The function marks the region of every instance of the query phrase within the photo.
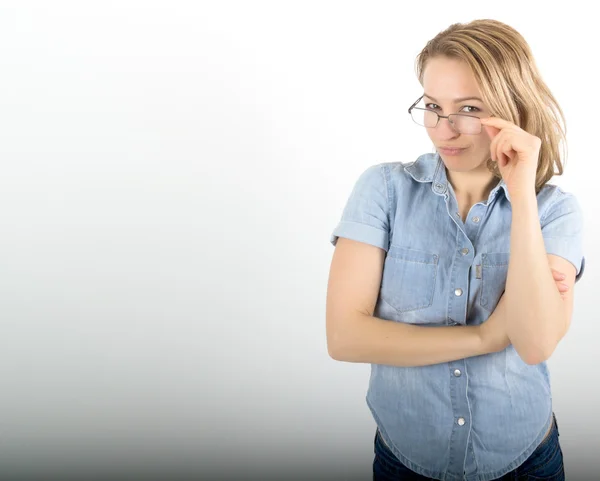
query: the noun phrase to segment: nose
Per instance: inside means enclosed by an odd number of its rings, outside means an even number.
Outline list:
[[[441,140],[448,140],[456,138],[460,135],[453,127],[449,120],[449,119],[440,117],[439,121],[437,125],[433,130],[436,137]]]

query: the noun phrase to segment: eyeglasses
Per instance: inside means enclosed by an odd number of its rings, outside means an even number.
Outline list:
[[[415,107],[423,97],[422,96],[407,110],[416,124],[429,128],[435,128],[441,118],[447,118],[451,126],[457,133],[471,135],[476,135],[481,133],[482,125],[479,118],[474,116],[462,114],[450,114],[447,116],[443,116],[430,109]]]

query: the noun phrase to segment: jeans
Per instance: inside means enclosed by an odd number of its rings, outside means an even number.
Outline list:
[[[558,440],[559,433],[555,415],[553,412],[553,423],[548,435],[528,458],[518,467],[501,477],[497,481],[564,481],[565,477],[563,461],[563,454]],[[423,476],[411,470],[399,461],[386,445],[382,439],[377,428],[375,436],[374,443],[375,458],[373,464],[373,481],[429,481],[435,479]]]

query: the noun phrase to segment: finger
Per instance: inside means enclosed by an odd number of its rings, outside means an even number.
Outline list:
[[[558,282],[557,281],[558,290],[561,292],[566,292],[569,290],[569,286],[565,284]]]
[[[564,280],[566,276],[562,272],[558,271],[555,269],[551,268],[552,274],[553,272],[553,277],[557,280]]]
[[[515,124],[506,120],[496,117],[489,117],[485,118],[482,118],[481,121],[482,125],[491,126],[495,127],[499,129],[508,128],[515,126]]]
[[[500,145],[496,146],[496,147],[494,156],[499,167],[504,167],[506,164],[506,158]]]
[[[490,151],[491,157],[494,162],[498,162],[498,146],[500,142],[504,139],[504,132],[500,132],[499,134],[495,136],[490,144]]]
[[[502,145],[504,142],[504,137],[501,142],[500,140],[497,145],[495,147],[495,154],[496,160],[499,166],[502,167],[505,165],[505,161],[503,153],[503,149]]]
[[[498,147],[499,151],[499,157],[502,166],[507,165],[511,158],[510,154],[512,150],[512,142],[511,138],[507,135],[505,135],[504,139]]]
[[[498,142],[497,147],[497,157],[499,160],[501,166],[505,165],[509,162],[511,157],[510,153],[512,149],[512,138],[509,130],[505,130],[502,139]]]
[[[493,139],[500,133],[501,129],[492,126],[484,125],[483,124],[484,129],[489,137],[491,138],[489,139]]]

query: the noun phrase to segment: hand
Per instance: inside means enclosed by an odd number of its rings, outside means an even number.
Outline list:
[[[551,269],[554,279],[557,284],[558,289],[560,293],[561,297],[564,297],[564,293],[565,293],[569,290],[569,286],[568,285],[561,282],[562,281],[567,277],[562,273],[552,268]]]
[[[513,123],[506,120],[494,117],[481,118],[482,125],[491,139],[490,151],[492,160],[496,162],[503,179],[507,186],[510,195],[528,191],[535,192],[536,175],[541,144],[541,139],[525,131]]]
[[[502,295],[493,313],[485,322],[478,326],[480,335],[486,352],[498,352],[503,350],[511,344],[506,331],[505,316],[505,300],[504,295]],[[570,288],[567,285],[562,283],[565,277],[564,274],[554,269],[551,269],[556,283],[561,296]]]

